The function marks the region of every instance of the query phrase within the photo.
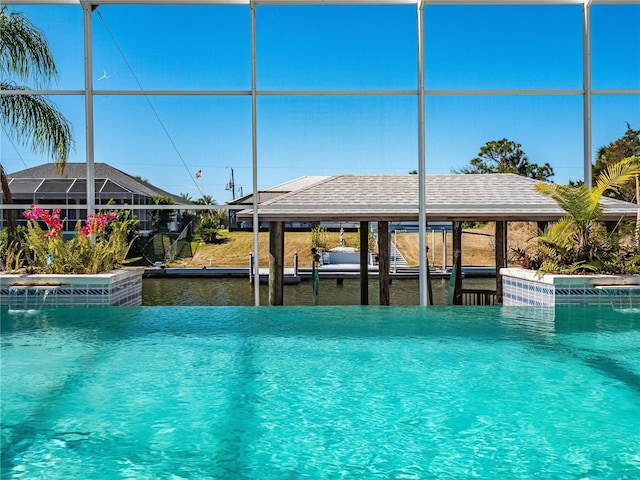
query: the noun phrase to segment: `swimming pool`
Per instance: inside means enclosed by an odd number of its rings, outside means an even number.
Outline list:
[[[372,478],[431,479],[497,478],[610,479],[638,478],[640,470],[640,315],[636,312],[622,313],[603,308],[542,311],[494,307],[124,307],[100,309],[59,309],[30,313],[0,311],[2,318],[2,478],[57,479],[81,478],[190,479]]]

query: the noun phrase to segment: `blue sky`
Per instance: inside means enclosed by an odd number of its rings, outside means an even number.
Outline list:
[[[220,203],[230,200],[232,194],[224,189],[233,166],[237,188],[248,194],[252,187],[251,104],[249,96],[139,96],[95,96],[95,159],[144,178],[170,192],[200,197],[200,187]],[[259,6],[256,10],[258,90],[415,90],[417,76],[415,6]],[[582,89],[582,9],[580,5],[519,6],[429,5],[425,8],[426,90],[475,89]],[[93,34],[94,89],[99,90],[180,89],[247,90],[251,89],[249,8],[245,6],[102,6],[94,13]],[[406,173],[417,168],[417,100],[415,96],[259,96],[258,100],[258,187],[265,188],[304,175],[327,175],[343,173]],[[426,172],[443,174],[467,165],[486,141],[504,138],[519,142],[531,162],[552,164],[556,183],[583,177],[582,98],[578,95],[429,95],[426,99]],[[592,5],[592,88],[640,90],[640,5]],[[23,12],[47,34],[61,76],[53,89],[83,89],[82,10],[78,5],[19,5],[12,8]],[[640,129],[640,94],[593,96],[593,150],[622,136],[628,123]],[[76,150],[69,161],[85,161],[83,96],[55,96],[54,101],[75,126]],[[48,160],[13,144],[2,134],[1,161],[10,173]],[[203,178],[196,181],[193,175],[202,168]]]

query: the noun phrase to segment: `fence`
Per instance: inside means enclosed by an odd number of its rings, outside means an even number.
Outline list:
[[[172,243],[165,253],[165,257],[164,260],[165,264],[173,261],[176,257],[179,250],[178,248],[182,243],[187,236],[192,226],[192,222],[189,222],[181,232],[178,236],[176,240]]]

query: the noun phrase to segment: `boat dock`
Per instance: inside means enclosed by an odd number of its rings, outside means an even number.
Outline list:
[[[197,268],[191,267],[150,267],[145,269],[145,278],[175,278],[188,277],[225,278],[251,278],[249,267],[203,267]],[[322,266],[317,269],[320,279],[358,279],[360,275],[360,264],[331,264]],[[298,268],[296,273],[293,267],[284,267],[284,284],[294,284],[304,280],[309,280],[312,276],[312,268]],[[465,278],[478,277],[495,277],[495,267],[463,267],[462,271]],[[419,271],[417,267],[404,267],[390,270],[390,279],[419,279]],[[433,268],[430,272],[431,278],[450,278],[451,269]],[[368,272],[369,278],[377,279],[379,275],[378,266],[369,266]],[[269,272],[269,268],[259,268],[261,282],[267,282]]]

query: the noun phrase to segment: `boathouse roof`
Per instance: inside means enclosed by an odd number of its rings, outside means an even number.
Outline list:
[[[260,203],[258,213],[262,221],[418,221],[418,176],[410,174],[400,175],[335,175]],[[543,182],[509,173],[496,174],[447,174],[426,176],[426,212],[428,221],[553,221],[566,214],[552,199],[541,194],[535,189],[535,185]],[[636,217],[638,205],[604,197],[601,202],[605,208],[603,219],[607,221],[616,221],[624,217]],[[251,216],[252,208],[238,212],[239,219]]]

